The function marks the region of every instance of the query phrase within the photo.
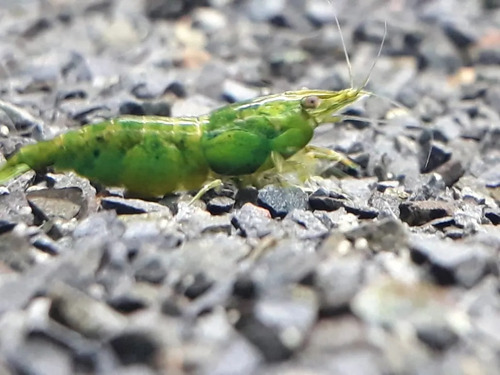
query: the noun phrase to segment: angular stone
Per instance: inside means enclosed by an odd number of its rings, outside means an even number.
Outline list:
[[[80,215],[81,211],[86,211],[87,204],[82,194],[82,190],[76,187],[74,188],[54,189],[32,190],[27,193],[27,198],[34,213],[40,220],[46,220],[59,218],[65,220],[69,220]]]
[[[319,291],[320,301],[320,314],[325,315],[338,314],[347,311],[352,298],[355,296],[361,286],[363,267],[363,259],[360,257],[345,258],[333,259],[329,262],[320,265],[316,274],[315,280],[315,284]]]
[[[250,203],[246,203],[241,209],[234,212],[231,222],[237,229],[241,230],[243,235],[247,237],[264,237],[272,232],[274,226],[268,210],[255,206]]]
[[[101,200],[101,207],[106,210],[114,210],[119,215],[127,215],[148,213],[157,212],[161,212],[166,214],[170,214],[170,210],[165,206],[157,203],[144,201],[139,199],[128,199],[117,197],[107,197],[102,199]]]
[[[453,345],[459,341],[459,336],[452,330],[448,327],[444,326],[434,326],[431,324],[417,328],[417,337],[431,348],[437,350],[446,350]]]
[[[304,343],[305,335],[315,322],[318,308],[316,298],[308,288],[298,287],[296,293],[274,299],[266,299],[259,301],[253,313],[243,313],[235,326],[238,331],[257,347],[266,360],[272,362],[281,361],[289,358]]]
[[[487,208],[484,212],[484,216],[489,220],[495,225],[499,225],[500,223],[500,210],[498,209],[494,210],[496,209]]]
[[[49,314],[52,319],[72,329],[86,337],[93,338],[102,338],[116,333],[126,327],[126,319],[103,302],[94,299],[82,292],[67,285],[57,284],[49,291],[49,295],[53,298]]]
[[[207,210],[213,215],[219,215],[225,213],[230,212],[233,207],[234,207],[235,201],[234,199],[227,197],[216,197],[212,199],[207,203]]]
[[[449,203],[440,201],[432,201],[413,201],[401,203],[399,207],[400,211],[400,219],[412,226],[418,226],[429,222],[435,219],[453,215],[454,209],[453,205]]]
[[[474,244],[471,239],[469,243],[447,240],[439,240],[430,236],[421,236],[415,235],[411,237],[410,246],[413,261],[421,265],[428,265],[430,274],[434,277],[437,282],[444,285],[457,284],[467,287],[472,287],[486,275],[490,271],[493,259],[489,251],[481,244]]]
[[[407,235],[403,225],[399,221],[391,219],[386,219],[372,223],[367,223],[348,231],[344,232],[345,237],[351,241],[355,241],[359,239],[366,239],[370,248],[374,251],[391,251],[397,253],[406,246],[407,239]]]
[[[114,352],[122,364],[126,366],[134,364],[146,364],[152,367],[155,367],[157,359],[157,354],[159,347],[152,335],[141,332],[125,332],[127,333],[122,333],[112,338],[109,342]]]
[[[260,190],[258,194],[258,204],[263,207],[269,210],[269,211],[273,217],[284,217],[293,209],[308,209],[308,196],[302,189],[294,187],[287,187],[283,188],[270,185]]]
[[[343,201],[336,196],[331,196],[329,192],[323,189],[319,189],[309,196],[309,204],[311,209],[315,210],[334,211],[338,209],[343,206]]]

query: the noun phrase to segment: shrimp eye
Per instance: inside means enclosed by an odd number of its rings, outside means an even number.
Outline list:
[[[315,96],[308,96],[302,99],[302,106],[307,109],[314,109],[318,107],[320,103],[320,101],[319,97]]]

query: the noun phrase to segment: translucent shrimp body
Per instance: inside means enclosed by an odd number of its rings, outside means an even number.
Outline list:
[[[213,176],[242,176],[273,167],[273,155],[280,155],[285,160],[303,149],[312,138],[314,129],[319,125],[333,121],[333,115],[365,94],[362,90],[348,89],[340,91],[308,90],[291,91],[280,94],[270,95],[221,107],[204,116],[174,118],[150,116],[125,116],[65,133],[51,140],[41,142],[23,147],[0,168],[0,184],[31,169],[38,171],[51,166],[57,171],[74,171],[80,175],[108,186],[122,186],[135,196],[154,197],[180,190],[200,189]]]

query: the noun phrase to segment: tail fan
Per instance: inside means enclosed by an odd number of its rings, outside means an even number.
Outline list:
[[[1,166],[0,167],[0,184],[4,184],[10,180],[11,179],[21,175],[22,174],[32,169],[29,165],[23,163],[15,164],[11,164],[7,163]]]

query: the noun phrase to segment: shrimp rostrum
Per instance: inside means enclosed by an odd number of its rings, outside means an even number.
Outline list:
[[[253,100],[231,104],[214,110],[206,115],[195,117],[124,116],[70,131],[50,140],[24,146],[0,167],[0,184],[29,170],[39,171],[51,166],[57,171],[74,171],[80,175],[107,186],[121,186],[135,196],[154,197],[177,191],[200,189],[210,180],[254,174],[274,167],[277,159],[284,160],[307,148],[316,127],[321,124],[334,122],[334,114],[367,93],[360,89],[346,89],[339,91],[315,90],[300,90],[265,96]]]

